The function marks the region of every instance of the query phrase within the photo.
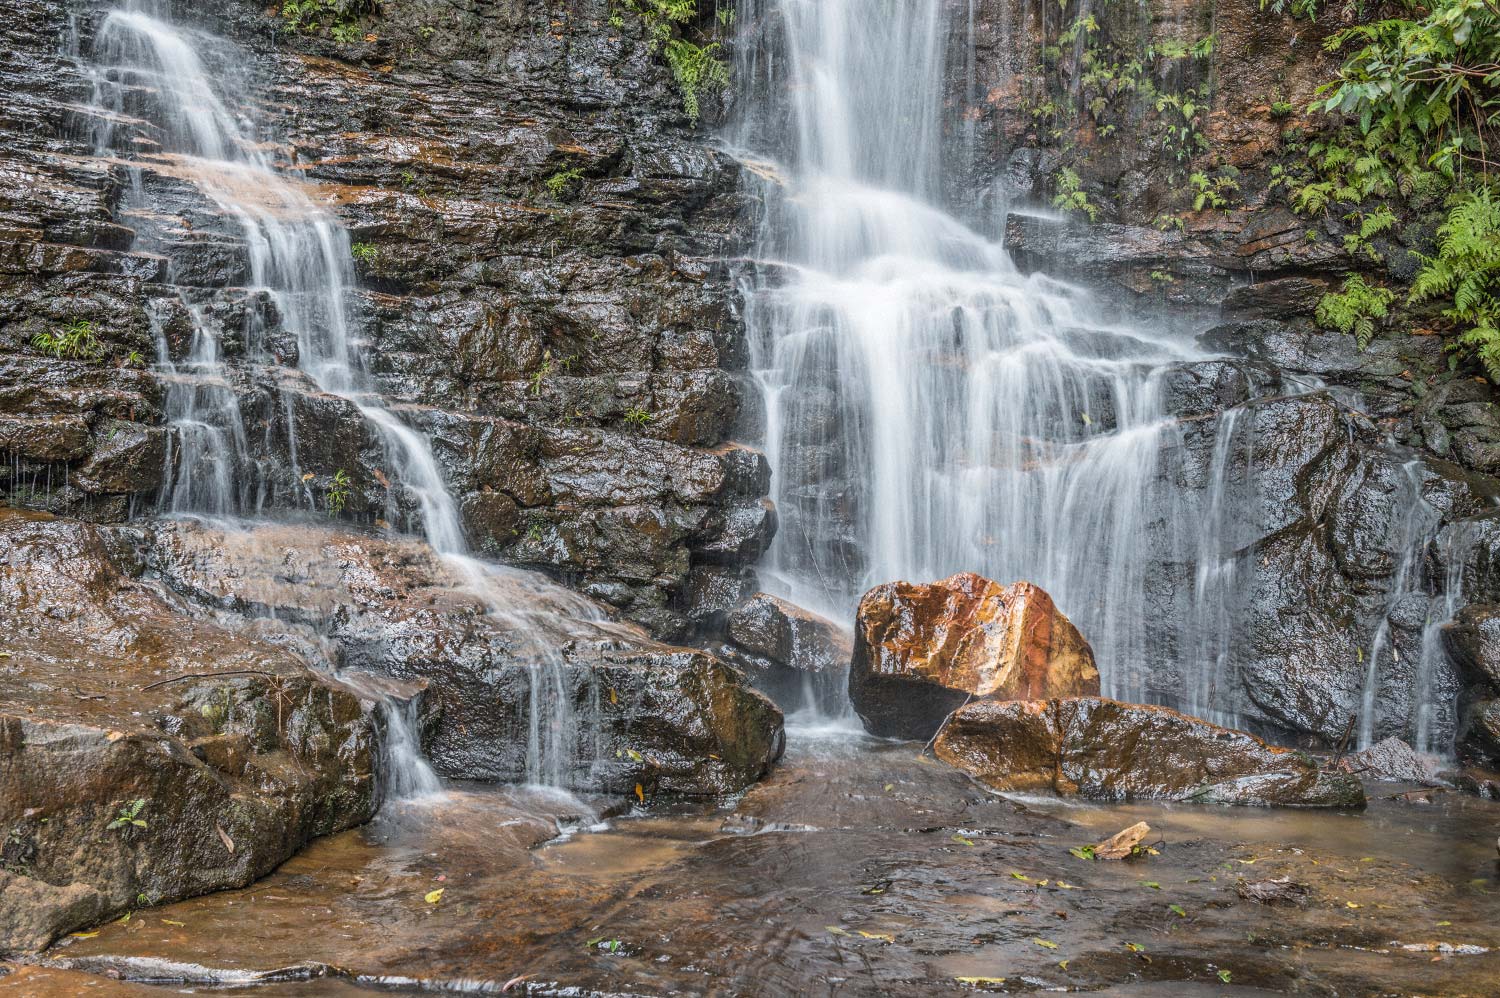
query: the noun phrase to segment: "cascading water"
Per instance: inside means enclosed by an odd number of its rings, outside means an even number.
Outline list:
[[[248,82],[237,75],[251,60],[226,40],[173,23],[166,3],[130,0],[100,23],[88,67],[94,86],[97,152],[124,161],[132,177],[132,211],[150,236],[155,209],[141,180],[145,172],[189,184],[233,221],[247,257],[245,299],[269,304],[251,315],[273,314],[283,329],[295,335],[298,371],[319,391],[345,400],[376,430],[393,483],[414,500],[426,539],[512,631],[548,637],[531,642],[538,657],[532,671],[528,776],[535,782],[559,783],[567,771],[576,730],[555,638],[556,620],[535,619],[497,579],[524,575],[468,557],[458,512],[426,437],[403,422],[378,396],[362,352],[363,338],[348,304],[355,281],[349,237],[335,217],[312,199],[306,188],[278,172],[252,120],[226,100],[226,94],[247,92]],[[184,303],[194,329],[185,357],[173,359],[166,335],[159,332],[157,373],[166,386],[165,406],[174,445],[162,491],[164,504],[171,512],[261,513],[268,487],[251,465],[239,400],[223,357],[226,330],[192,294],[205,289],[184,289]],[[424,796],[436,787],[405,713],[390,703],[388,763],[401,769],[390,778],[394,792]],[[579,597],[571,607],[581,631],[606,635],[608,624],[596,606]],[[300,486],[292,506],[312,499]],[[288,446],[296,464],[295,439]]]
[[[1209,503],[1173,491],[1161,469],[1181,437],[1162,400],[1164,364],[1202,356],[1185,344],[1108,322],[1083,292],[1046,276],[1020,274],[1000,245],[947,212],[942,204],[945,12],[936,0],[865,5],[848,0],[769,0],[749,17],[780,33],[738,71],[754,84],[789,95],[790,115],[750,119],[736,143],[765,183],[766,206],[746,295],[754,365],[762,387],[781,528],[763,570],[764,582],[792,600],[843,620],[866,587],[894,579],[927,580],[970,569],[1004,581],[1028,578],[1047,589],[1094,643],[1106,694],[1132,699],[1167,699],[1220,718],[1231,711],[1208,700],[1224,696],[1231,591],[1224,469],[1237,439],[1231,422],[1216,450]],[[1147,590],[1167,563],[1200,558],[1196,588],[1169,620],[1148,603]],[[1183,678],[1175,691],[1151,689],[1151,679],[1174,668]]]

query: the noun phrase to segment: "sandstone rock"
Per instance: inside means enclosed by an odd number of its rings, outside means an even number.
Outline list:
[[[808,707],[830,710],[843,699],[853,648],[851,637],[830,620],[767,593],[757,593],[730,614],[727,623],[728,643],[723,650],[732,662],[750,675],[756,686],[786,710]]]
[[[96,527],[0,510],[0,615],[7,623],[0,656],[0,834],[5,835],[0,891],[0,953],[38,950],[59,934],[137,907],[243,885],[270,871],[313,837],[341,830],[370,818],[379,801],[375,767],[378,721],[372,700],[316,673],[280,634],[269,640],[194,611],[140,576],[130,537]],[[137,821],[110,826],[127,808]],[[219,829],[236,843],[229,851]]]
[[[971,573],[960,573],[940,582],[925,585],[897,582],[875,587],[863,597],[858,610],[849,685],[851,700],[869,730],[879,735],[925,739],[935,732],[945,716],[970,698],[998,700],[1097,695],[1100,679],[1088,644],[1042,589],[1024,581],[1004,586]]]
[[[1358,780],[1345,774],[1322,773],[1310,758],[1298,752],[1271,747],[1247,733],[1224,728],[1161,707],[1131,704],[1100,698],[1064,698],[1051,700],[989,701],[974,702],[956,712],[939,734],[934,747],[938,757],[995,789],[1013,791],[1047,790],[1107,800],[1157,799],[1199,803],[1336,807],[1362,807],[1365,798]]]
[[[638,783],[649,793],[718,797],[742,790],[766,773],[782,750],[781,713],[731,669],[705,652],[655,643],[638,627],[609,621],[599,606],[534,573],[439,556],[421,543],[308,525],[266,525],[237,533],[194,521],[168,521],[154,529],[147,559],[169,586],[202,603],[312,627],[338,645],[345,666],[427,685],[426,702],[431,718],[423,743],[436,770],[451,778],[503,781],[549,780],[581,791],[631,793]]]

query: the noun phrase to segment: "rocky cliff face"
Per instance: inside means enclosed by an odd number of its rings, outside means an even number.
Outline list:
[[[379,385],[404,418],[430,433],[474,548],[552,571],[667,636],[687,632],[700,608],[695,595],[735,586],[775,529],[761,456],[725,443],[740,407],[736,300],[717,260],[734,243],[739,212],[734,168],[689,129],[671,78],[633,21],[611,27],[607,3],[454,5],[395,3],[353,43],[286,33],[273,13],[249,2],[189,13],[254,53],[246,67],[275,160],[306,178],[314,198],[336,209],[351,232],[363,281],[349,304],[368,333]],[[248,251],[234,222],[192,185],[188,165],[142,168],[95,155],[91,86],[74,54],[87,51],[106,4],[14,1],[6,9],[2,86],[12,96],[0,120],[0,244],[0,447],[7,453],[0,494],[10,504],[114,522],[156,505],[173,450],[162,426],[163,383],[148,367],[162,341],[180,358],[200,321],[220,328],[251,455],[246,511],[316,506],[340,469],[354,482],[345,514],[364,521],[408,516],[413,502],[392,485],[377,444],[352,405],[320,393],[296,372],[296,343],[267,298],[243,287]],[[88,323],[98,356],[48,356],[32,339]],[[143,122],[111,122],[141,148],[153,140]]]

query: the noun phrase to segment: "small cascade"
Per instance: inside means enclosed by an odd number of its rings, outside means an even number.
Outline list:
[[[1462,605],[1462,575],[1467,546],[1473,542],[1473,525],[1461,522],[1442,529],[1443,515],[1424,498],[1425,465],[1419,459],[1403,463],[1399,500],[1400,515],[1391,526],[1390,548],[1397,556],[1384,611],[1364,655],[1365,670],[1356,744],[1363,749],[1391,733],[1400,736],[1420,752],[1444,756],[1452,755],[1453,705],[1439,703],[1437,676],[1449,663],[1440,632]],[[1383,717],[1380,710],[1381,677],[1410,675],[1409,699],[1399,718]],[[1429,578],[1428,565],[1434,553],[1445,567],[1441,580]],[[1417,634],[1417,642],[1399,640],[1397,620]]]
[[[442,782],[421,752],[415,701],[398,702],[387,698],[384,705],[385,741],[383,748],[383,765],[388,797],[400,801],[421,801],[440,797],[443,792]]]
[[[366,361],[364,333],[349,306],[356,279],[348,236],[336,218],[312,199],[306,187],[279,172],[256,125],[226,96],[250,92],[246,54],[224,39],[173,23],[167,6],[157,0],[129,0],[103,17],[85,66],[93,82],[98,155],[123,161],[132,176],[131,205],[146,241],[188,238],[181,230],[166,231],[142,181],[145,173],[189,186],[205,195],[233,225],[245,255],[247,318],[241,333],[251,354],[261,349],[267,312],[294,338],[298,373],[318,391],[343,399],[357,409],[383,447],[387,474],[420,511],[420,531],[495,614],[522,635],[536,635],[529,771],[534,782],[556,783],[571,769],[577,732],[562,660],[542,625],[513,603],[513,590],[494,584],[500,569],[469,557],[459,514],[427,439],[381,401]],[[178,286],[192,331],[186,351],[176,357],[162,321],[157,331],[157,374],[166,386],[166,409],[172,445],[161,496],[166,511],[257,516],[270,504],[268,494],[281,487],[276,506],[311,507],[294,438],[289,445],[292,482],[282,469],[258,469],[248,456],[245,423],[225,353],[227,331],[205,303],[213,289]],[[413,726],[395,705],[388,705],[391,777],[398,797],[434,793],[439,785],[420,755]],[[596,607],[579,597],[575,611],[590,626],[602,619]],[[288,426],[296,433],[291,401],[283,397]],[[269,480],[279,470],[281,486]]]

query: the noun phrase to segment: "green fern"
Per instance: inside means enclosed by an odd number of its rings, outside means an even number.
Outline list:
[[[1335,329],[1344,334],[1354,334],[1361,350],[1366,349],[1373,337],[1377,321],[1388,317],[1389,307],[1395,298],[1395,293],[1385,288],[1368,285],[1360,275],[1351,274],[1345,280],[1341,293],[1327,293],[1318,303],[1315,314],[1317,323],[1324,328]]]
[[[1090,202],[1086,192],[1082,190],[1082,181],[1080,175],[1071,168],[1063,167],[1059,172],[1056,179],[1057,193],[1053,200],[1053,205],[1065,212],[1085,214],[1091,222],[1098,219],[1098,208]]]
[[[1424,265],[1414,282],[1408,299],[1414,303],[1451,295],[1452,305],[1442,313],[1463,328],[1457,342],[1474,353],[1494,381],[1500,382],[1500,197],[1489,187],[1481,187],[1456,199],[1444,224],[1438,228],[1438,252],[1434,257],[1423,257]]]

